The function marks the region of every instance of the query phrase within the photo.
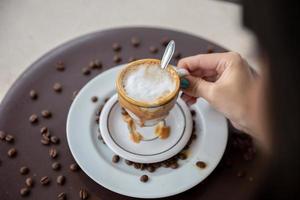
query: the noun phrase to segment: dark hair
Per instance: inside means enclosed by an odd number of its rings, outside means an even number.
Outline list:
[[[299,151],[300,143],[300,100],[299,96],[300,90],[300,63],[299,44],[300,46],[299,19],[300,10],[297,1],[279,0],[243,0],[243,22],[248,28],[252,30],[257,37],[260,48],[266,56],[269,62],[268,71],[269,79],[268,88],[269,100],[268,98],[269,112],[269,119],[271,126],[271,133],[273,140],[273,145],[272,154],[265,180],[258,194],[260,199],[297,199],[300,183],[300,155]]]

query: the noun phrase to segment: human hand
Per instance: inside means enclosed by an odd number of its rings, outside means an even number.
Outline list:
[[[230,52],[226,53],[202,54],[181,59],[177,65],[184,68],[190,72],[190,75],[185,77],[186,80],[182,80],[183,91],[184,93],[182,97],[189,105],[195,103],[198,97],[202,97],[208,101],[214,108],[225,115],[232,123],[236,128],[246,132],[251,132],[251,119],[249,118],[250,102],[250,92],[255,81],[254,76],[248,64],[238,53]]]

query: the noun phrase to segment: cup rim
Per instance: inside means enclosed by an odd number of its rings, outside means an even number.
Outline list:
[[[121,71],[118,75],[116,82],[116,86],[118,94],[131,103],[140,107],[150,108],[153,107],[158,107],[166,104],[174,99],[178,93],[180,88],[180,79],[176,71],[173,67],[173,65],[168,65],[166,69],[167,70],[173,75],[175,75],[175,90],[170,93],[163,98],[159,100],[152,102],[151,103],[142,101],[136,100],[132,98],[127,95],[126,94],[123,84],[123,78],[125,74],[129,69],[133,68],[138,65],[146,63],[149,63],[160,64],[160,60],[156,59],[146,58],[148,59],[143,59],[137,60],[127,64]]]

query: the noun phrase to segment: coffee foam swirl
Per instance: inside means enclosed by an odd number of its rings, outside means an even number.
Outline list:
[[[167,95],[172,92],[176,89],[176,85],[170,73],[166,70],[162,70],[159,65],[155,64],[141,64],[132,70],[127,72],[124,77],[123,82],[124,88],[128,96],[138,101],[148,102],[153,102]]]

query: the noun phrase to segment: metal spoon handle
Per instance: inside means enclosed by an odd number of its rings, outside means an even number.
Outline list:
[[[167,67],[174,53],[175,49],[175,43],[172,39],[168,44],[163,55],[161,62],[161,68],[164,69]]]

